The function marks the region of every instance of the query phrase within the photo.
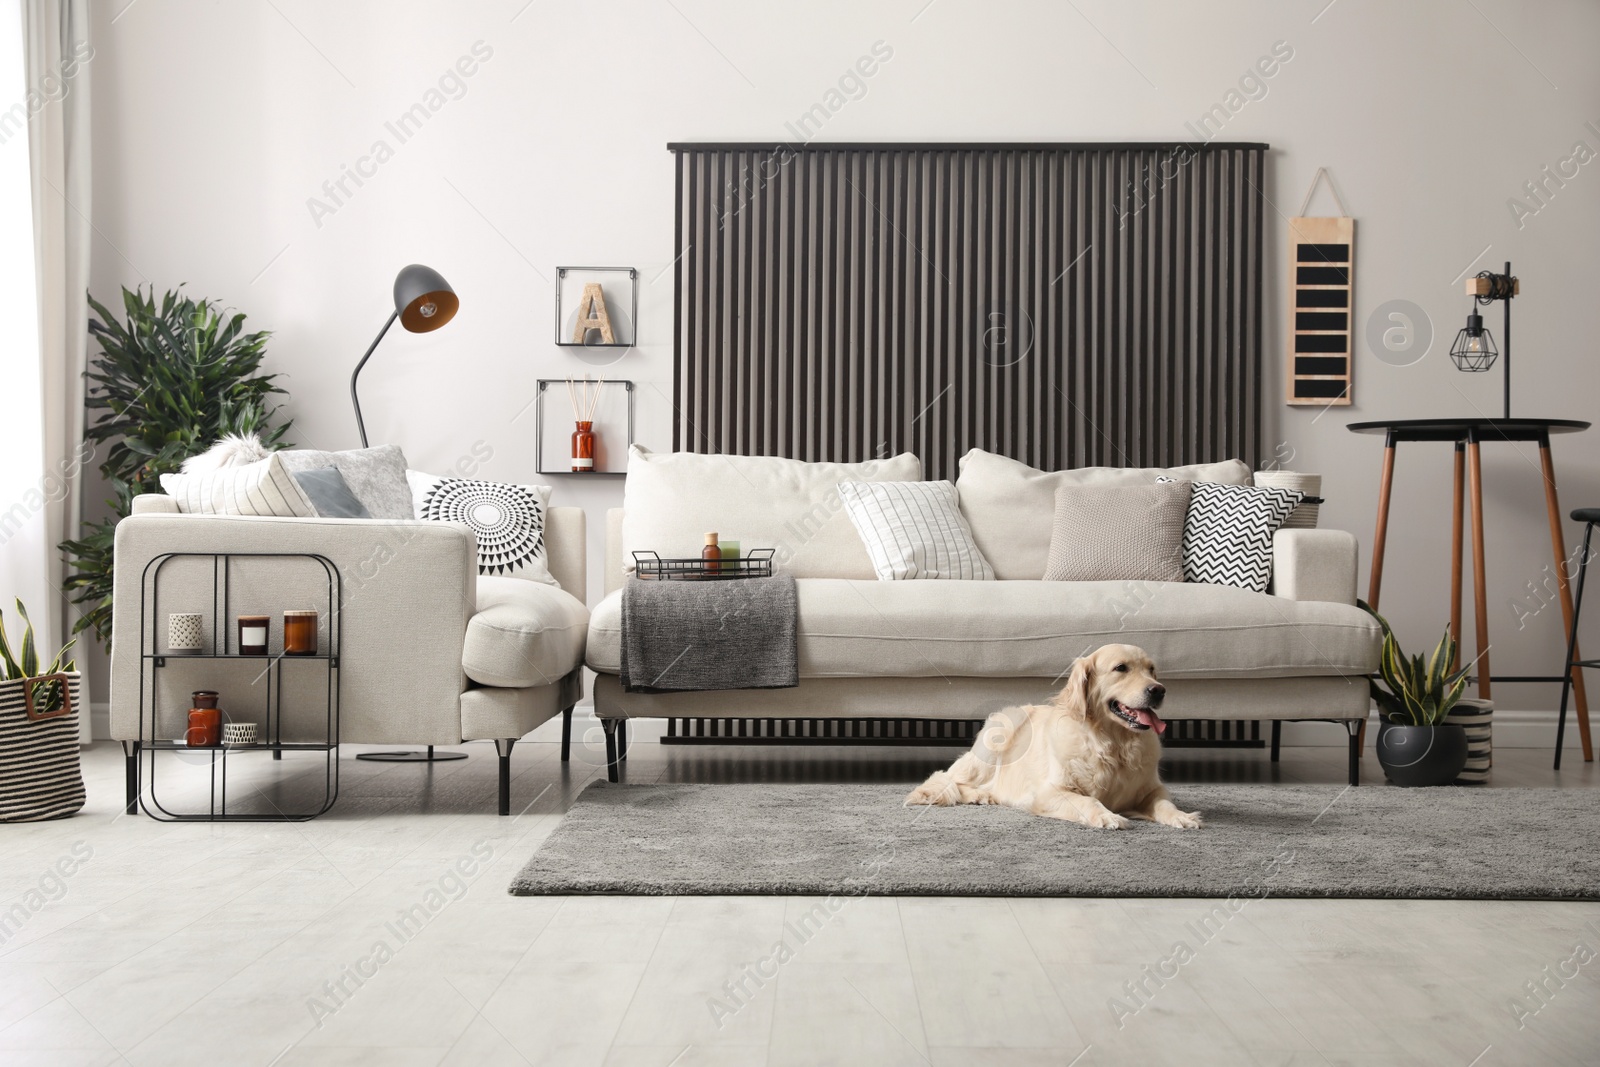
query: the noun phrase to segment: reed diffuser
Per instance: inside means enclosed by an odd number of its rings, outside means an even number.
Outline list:
[[[592,382],[587,373],[580,383],[571,378],[566,379],[576,427],[571,438],[572,472],[595,472],[596,436],[593,431],[593,415],[606,380],[603,376],[596,382]]]

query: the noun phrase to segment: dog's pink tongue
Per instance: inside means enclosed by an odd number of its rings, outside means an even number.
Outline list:
[[[1158,734],[1164,733],[1166,725],[1152,709],[1133,709],[1136,717],[1140,723],[1152,729]]]

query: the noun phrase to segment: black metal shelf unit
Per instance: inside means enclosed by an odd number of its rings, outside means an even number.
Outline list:
[[[145,567],[141,579],[139,737],[129,754],[127,812],[140,810],[160,821],[307,821],[329,811],[338,797],[338,770],[342,577],[332,560],[313,553],[232,553],[172,552],[154,557]],[[232,651],[229,568],[238,559],[303,559],[319,566],[327,580],[323,616],[327,621],[327,649],[312,655],[247,655]],[[197,746],[156,736],[163,669],[188,660],[219,662],[233,661],[266,664],[259,677],[266,683],[265,719],[256,744]],[[228,810],[228,762],[267,754],[281,762],[284,753],[323,753],[324,789],[315,810],[286,811],[267,800],[272,812]],[[159,617],[159,577],[167,564],[182,557],[212,560],[212,653],[159,653],[154,650],[156,621]],[[326,676],[324,731],[320,739],[283,741],[283,675],[286,662],[320,665]],[[157,772],[162,754],[180,754],[209,762],[209,804],[205,811],[175,811],[159,798]]]

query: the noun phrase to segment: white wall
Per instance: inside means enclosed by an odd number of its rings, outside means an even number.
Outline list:
[[[1433,348],[1414,366],[1390,367],[1361,346],[1354,407],[1322,411],[1269,406],[1268,421],[1292,468],[1325,474],[1323,522],[1371,538],[1381,441],[1345,432],[1352,419],[1497,412],[1499,377],[1457,374],[1445,354],[1468,309],[1458,276],[1513,259],[1524,288],[1515,308],[1516,412],[1579,419],[1596,415],[1596,295],[1600,290],[1600,162],[1587,165],[1519,227],[1506,202],[1581,141],[1600,152],[1600,7],[1582,2],[1312,0],[1194,4],[840,0],[784,5],[688,0],[572,4],[519,0],[474,3],[145,0],[95,5],[95,294],[108,301],[119,284],[177,285],[233,303],[274,334],[269,365],[287,376],[298,443],[336,449],[357,443],[344,383],[386,313],[395,269],[414,260],[439,268],[463,298],[457,321],[431,336],[391,335],[364,377],[363,402],[372,439],[401,443],[415,467],[440,471],[482,439],[495,449],[486,477],[533,480],[532,415],[512,421],[532,396],[534,380],[593,369],[552,344],[552,269],[559,264],[636,265],[642,272],[640,348],[607,373],[640,381],[641,441],[661,449],[670,443],[673,172],[668,140],[788,140],[786,124],[822,98],[878,40],[894,54],[821,131],[834,140],[1175,140],[1280,41],[1294,54],[1229,121],[1220,138],[1270,142],[1270,338],[1283,336],[1282,217],[1295,214],[1315,168],[1329,166],[1358,225],[1357,322],[1387,300],[1412,300],[1433,321]],[[1520,629],[1510,602],[1550,559],[1535,450],[1501,445],[1485,453],[1496,673],[1552,673],[1559,656],[1558,611],[1545,609]],[[1399,470],[1383,607],[1411,645],[1432,641],[1447,616],[1448,448],[1414,445]],[[493,53],[412,139],[401,144],[386,128],[478,42]],[[1557,444],[1565,507],[1600,503],[1600,429]],[[307,202],[383,138],[395,152],[335,213],[314,219]],[[557,502],[587,507],[597,558],[605,508],[619,502],[621,482],[558,479]],[[1501,707],[1553,707],[1554,687],[1501,687]],[[1281,395],[1281,345],[1272,344],[1270,396]],[[1311,213],[1336,213],[1323,193]]]

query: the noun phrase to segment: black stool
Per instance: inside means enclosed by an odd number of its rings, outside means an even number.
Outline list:
[[[1571,514],[1572,521],[1586,523],[1574,594],[1572,623],[1564,659],[1565,665],[1553,769],[1560,769],[1567,707],[1572,684],[1572,672],[1574,668],[1580,669],[1600,666],[1600,659],[1576,660],[1575,656],[1587,566],[1590,556],[1591,542],[1596,525],[1600,523],[1600,508],[1575,509]]]

